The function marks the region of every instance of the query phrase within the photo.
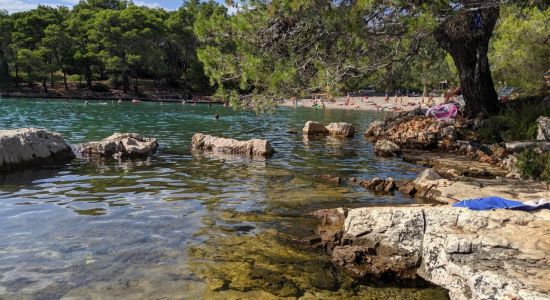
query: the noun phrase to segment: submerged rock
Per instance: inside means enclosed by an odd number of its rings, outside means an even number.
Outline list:
[[[8,171],[14,168],[24,165],[31,166],[61,162],[65,162],[75,157],[69,145],[64,140],[60,134],[41,129],[29,128],[22,128],[24,129],[4,130],[0,131],[0,171]]]
[[[340,177],[333,176],[327,175],[315,175],[314,178],[315,180],[319,181],[336,185],[340,185],[345,181]]]
[[[341,137],[353,137],[355,132],[353,125],[349,123],[344,122],[341,122],[337,123],[331,123],[325,128],[327,129],[329,134],[334,136]]]
[[[303,133],[306,135],[328,135],[329,131],[328,130],[323,124],[317,122],[311,121],[307,121],[303,129]]]
[[[100,141],[84,143],[80,144],[75,147],[75,152],[83,157],[104,157],[125,158],[142,158],[150,156],[155,153],[159,145],[156,139],[143,137],[140,135],[132,133],[116,133]]]
[[[196,150],[209,151],[231,154],[238,154],[252,156],[263,156],[267,157],[272,156],[275,152],[268,140],[254,139],[246,141],[240,141],[233,139],[216,137],[199,133],[196,133],[192,139],[192,148]]]
[[[384,139],[383,139],[376,142],[374,149],[377,156],[388,157],[397,156],[401,155],[401,148],[396,144],[391,141]]]
[[[315,214],[323,221],[318,231],[322,232],[326,222],[326,215],[331,215],[333,219],[346,219],[340,226],[340,239],[335,242],[331,236],[326,241],[327,245],[331,245],[332,260],[355,278],[414,278],[418,276],[449,290],[450,299],[547,299],[550,295],[550,267],[548,260],[550,253],[550,211],[541,211],[534,213],[504,210],[492,211],[474,211],[446,206],[442,207],[418,206],[414,207],[373,207],[352,209],[348,211],[339,208],[332,213],[325,211]],[[330,230],[334,231],[335,224],[329,224]]]

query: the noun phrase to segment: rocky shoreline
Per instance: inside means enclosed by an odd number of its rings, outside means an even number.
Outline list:
[[[377,207],[350,209],[337,209],[317,211],[313,215],[321,220],[317,231],[322,240],[322,245],[332,257],[332,262],[341,267],[351,276],[358,279],[375,278],[397,278],[408,279],[421,278],[447,289],[451,299],[548,299],[550,295],[550,284],[547,280],[550,276],[550,211],[541,211],[533,213],[506,210],[492,211],[474,211],[446,206],[406,206],[402,207]]]
[[[539,123],[539,141],[522,141],[490,145],[469,141],[474,129],[482,124],[483,120],[467,120],[458,118],[449,123],[441,123],[423,116],[421,110],[401,114],[385,121],[372,123],[364,134],[374,145],[376,155],[386,157],[397,156],[405,161],[429,167],[412,181],[389,178],[359,179],[318,176],[314,179],[334,184],[360,184],[374,193],[391,194],[400,191],[403,195],[441,203],[437,205],[417,205],[347,209],[343,208],[316,211],[312,214],[319,219],[318,238],[312,245],[322,247],[331,255],[333,263],[341,267],[351,276],[358,279],[423,279],[448,290],[451,299],[550,299],[550,285],[547,280],[550,276],[550,212],[546,210],[531,212],[505,210],[489,211],[475,211],[447,205],[462,200],[493,196],[524,201],[550,198],[550,190],[546,183],[522,178],[515,166],[517,153],[526,149],[541,153],[548,151],[549,118],[541,117]]]

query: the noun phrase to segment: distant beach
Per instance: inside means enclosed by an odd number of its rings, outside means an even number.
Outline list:
[[[337,98],[333,101],[323,100],[325,110],[326,109],[339,109],[352,110],[375,111],[409,111],[421,107],[426,108],[435,104],[443,103],[443,97],[433,97],[433,103],[429,103],[429,97],[411,97],[407,96],[399,97],[389,97],[387,102],[383,96],[375,96],[371,97],[349,97],[349,102],[346,106],[347,101],[346,97]],[[286,107],[307,107],[312,108],[315,103],[323,104],[319,100],[307,99],[300,99],[295,101],[293,100],[286,100],[280,105]]]

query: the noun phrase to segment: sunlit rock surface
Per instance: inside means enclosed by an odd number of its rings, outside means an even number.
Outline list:
[[[328,129],[322,124],[317,122],[311,121],[307,121],[303,129],[304,136],[305,135],[328,135]]]
[[[377,156],[388,157],[397,156],[401,154],[401,150],[399,146],[396,144],[388,140],[383,139],[378,141],[377,141],[375,145],[375,153]]]
[[[411,207],[375,207],[351,209],[326,210],[315,213],[324,223],[319,227],[319,232],[331,253],[334,262],[353,276],[360,278],[398,277],[403,278],[421,277],[448,290],[452,299],[548,299],[550,295],[550,211],[540,211],[533,213],[506,210],[490,211],[475,211],[445,206],[415,206]]]
[[[537,140],[550,141],[550,117],[546,117],[542,116],[537,120],[538,128]]]
[[[343,122],[339,122],[337,123],[331,123],[325,128],[327,129],[329,134],[338,137],[353,137],[355,132],[353,125],[349,123]]]
[[[75,157],[69,145],[64,140],[60,134],[41,129],[29,128],[21,128],[23,129],[5,130],[0,131],[0,171],[8,171],[21,166],[32,166],[51,163],[67,161]]]
[[[141,135],[133,133],[116,133],[98,142],[91,142],[80,144],[75,147],[75,152],[79,155],[85,157],[103,157],[126,158],[142,158],[150,156],[155,153],[159,145],[156,139],[143,137]]]
[[[329,125],[325,126],[320,123],[312,121],[307,121],[303,129],[303,134],[309,136],[322,136],[331,135],[335,137],[339,137],[343,138],[348,137],[353,137],[355,133],[355,130],[353,125],[349,123],[343,122],[330,123]]]
[[[458,201],[478,198],[482,197],[497,196],[509,199],[524,201],[537,200],[543,198],[550,199],[550,190],[548,190],[546,184],[542,182],[502,178],[496,179],[470,178],[467,180],[460,180],[448,179],[441,177],[434,169],[427,169],[418,176],[412,183],[412,184],[417,191],[416,196],[422,198],[428,199],[443,203],[452,203]]]
[[[254,139],[246,141],[241,141],[233,139],[216,137],[215,136],[205,135],[201,133],[196,133],[192,139],[192,148],[195,150],[209,151],[228,154],[237,154],[251,156],[262,156],[267,157],[272,156],[275,152],[269,141],[260,139]]]

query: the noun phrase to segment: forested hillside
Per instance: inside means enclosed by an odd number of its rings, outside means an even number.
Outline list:
[[[544,72],[550,68],[550,10],[544,1],[441,1],[430,5],[407,1],[396,1],[390,5],[383,1],[332,1],[310,0],[242,1],[223,4],[194,0],[184,1],[180,8],[174,11],[135,5],[128,1],[112,0],[87,0],[71,8],[42,6],[30,11],[15,13],[0,12],[0,84],[2,88],[16,89],[27,85],[40,85],[44,91],[59,86],[69,88],[67,82],[76,82],[79,89],[121,89],[124,93],[139,94],[144,82],[160,88],[173,88],[190,93],[214,94],[220,98],[245,99],[268,105],[273,101],[284,97],[303,96],[316,92],[337,95],[373,87],[381,93],[414,92],[426,94],[438,88],[438,83],[447,81],[450,86],[491,85],[489,72],[483,70],[489,65],[496,87],[506,84],[521,88],[526,95],[544,93]],[[478,55],[478,62],[456,61],[460,54],[447,42],[453,38],[457,44],[473,44],[471,57]],[[468,92],[470,98],[494,98],[495,93]],[[466,82],[466,78],[475,79],[474,72],[481,72],[484,82]],[[233,8],[229,14],[228,5]]]

